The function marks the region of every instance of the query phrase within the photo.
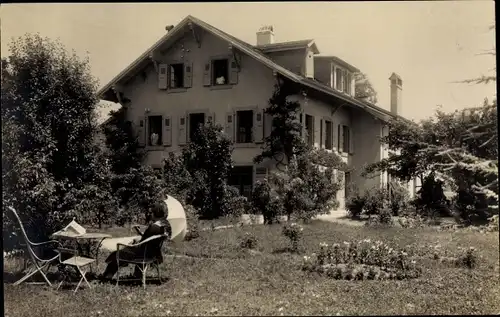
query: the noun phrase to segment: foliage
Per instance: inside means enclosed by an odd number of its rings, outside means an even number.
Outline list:
[[[176,154],[172,152],[168,152],[168,157],[164,159],[163,174],[163,184],[166,193],[170,195],[175,197],[181,201],[186,201],[187,198],[190,191],[194,185],[191,175],[184,164],[182,155]]]
[[[429,175],[424,178],[422,185],[420,189],[417,193],[417,196],[413,202],[419,213],[424,216],[432,216],[436,215],[445,216],[449,216],[450,214],[448,206],[448,202],[443,190],[443,181],[436,178],[435,172],[431,172]]]
[[[239,190],[235,187],[227,185],[224,188],[224,192],[222,202],[222,215],[228,217],[234,217],[241,216],[242,213],[248,209],[248,201],[246,197],[240,195]]]
[[[209,123],[196,131],[192,140],[182,152],[182,159],[186,169],[192,177],[192,183],[194,187],[187,196],[187,203],[191,204],[200,212],[200,216],[205,219],[213,219],[221,216],[227,203],[224,201],[227,197],[226,182],[232,167],[232,143],[228,137],[224,134],[221,126]]]
[[[370,102],[374,104],[376,104],[378,100],[377,99],[377,93],[373,87],[366,74],[359,72],[355,74],[355,96],[356,98],[365,99],[365,98]]]
[[[264,179],[263,181],[259,181],[255,184],[251,199],[251,205],[255,213],[261,213],[264,218],[264,224],[271,224],[277,221],[278,216],[283,213],[282,209],[283,209],[280,198],[275,190],[271,186],[268,180]]]
[[[281,202],[283,212],[288,216],[288,220],[293,215],[300,219],[307,221],[317,215],[327,213],[339,203],[336,200],[336,194],[340,187],[340,180],[333,181],[335,171],[342,171],[346,169],[346,165],[342,161],[339,156],[333,153],[329,153],[322,149],[310,149],[300,155],[295,157],[287,167],[285,172],[276,172],[271,174],[270,183],[273,188],[276,192]]]
[[[365,192],[365,198],[364,213],[369,216],[378,215],[382,209],[389,205],[389,194],[385,188],[373,188]]]
[[[353,188],[348,192],[350,193],[347,198],[346,196],[346,201],[345,205],[349,215],[352,218],[359,218],[362,214],[365,207],[366,199],[365,200],[365,195],[360,192],[358,188]]]
[[[292,224],[287,224],[283,226],[282,234],[290,240],[291,246],[291,251],[294,252],[298,252],[299,250],[299,244],[301,240],[303,233],[303,227],[295,223],[290,223]]]
[[[459,255],[457,258],[456,265],[458,266],[465,267],[471,269],[475,268],[477,265],[478,259],[477,261],[477,256],[476,251],[474,247],[470,247],[466,249],[460,249],[459,251]]]
[[[398,182],[393,181],[389,183],[390,187],[390,208],[393,216],[398,216],[403,213],[408,209],[410,200],[410,196],[407,187],[403,186]]]
[[[272,127],[270,135],[264,138],[264,145],[262,153],[254,158],[254,163],[259,163],[266,159],[272,159],[276,161],[276,166],[279,171],[283,171],[283,167],[287,166],[295,155],[301,155],[305,150],[305,143],[301,136],[302,130],[302,125],[297,119],[299,115],[301,107],[299,101],[293,101],[288,98],[296,93],[286,81],[275,85],[275,91],[269,101],[269,106],[265,109],[264,113],[272,117]]]
[[[197,212],[195,208],[193,206],[189,205],[185,205],[184,207],[185,209],[187,221],[188,231],[185,237],[185,240],[188,241],[193,240],[199,238],[200,234],[201,227]]]
[[[81,193],[96,191],[84,187],[98,179],[105,179],[107,171],[98,168],[101,163],[102,153],[96,143],[97,122],[96,117],[97,102],[96,95],[96,82],[91,76],[88,60],[81,60],[74,54],[69,54],[61,44],[38,35],[26,35],[12,41],[10,45],[10,56],[2,61],[1,95],[2,109],[2,176],[4,205],[12,205],[19,213],[23,220],[29,220],[29,230],[34,236],[34,240],[42,239],[59,227],[62,222],[75,215],[76,201],[73,197],[76,191]],[[105,195],[92,203],[106,201]],[[107,188],[98,188],[105,192]]]
[[[240,246],[241,248],[250,249],[256,249],[258,245],[258,240],[255,235],[248,232],[246,232],[244,236],[241,240],[240,242]]]
[[[330,246],[327,243],[321,242],[319,251],[310,256],[305,256],[304,259],[303,269],[307,271],[325,273],[329,276],[338,279],[358,280],[369,279],[401,279],[416,278],[421,275],[421,267],[417,266],[412,254],[405,248],[401,250],[395,250],[387,244],[380,241],[373,242],[369,239],[349,242],[345,241],[341,244],[335,243]]]

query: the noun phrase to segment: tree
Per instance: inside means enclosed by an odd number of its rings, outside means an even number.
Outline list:
[[[355,74],[355,96],[356,98],[365,99],[365,98],[372,103],[375,104],[377,103],[377,93],[373,87],[366,74],[359,72]]]
[[[269,105],[264,112],[272,117],[272,129],[270,135],[264,139],[264,145],[262,153],[254,158],[254,163],[260,163],[265,159],[275,159],[277,169],[283,171],[283,167],[287,165],[295,155],[299,155],[305,151],[305,144],[301,136],[302,126],[298,119],[301,107],[299,102],[289,100],[289,97],[295,93],[288,83],[284,81],[280,81],[280,83],[275,85],[275,91],[269,101]]]
[[[199,210],[201,218],[211,219],[216,218],[224,214],[225,199],[228,192],[226,189],[226,182],[232,167],[232,153],[233,149],[231,140],[225,135],[221,126],[210,123],[195,131],[193,138],[186,148],[182,150],[182,159],[186,169],[192,177],[193,189],[187,194],[187,203],[192,205]]]
[[[292,159],[285,172],[276,172],[270,175],[270,182],[277,194],[281,203],[281,208],[289,219],[294,215],[306,221],[317,215],[326,213],[337,205],[336,196],[337,192],[340,188],[340,180],[334,178],[335,171],[345,171],[347,167],[342,161],[339,156],[333,153],[329,153],[322,149],[310,149]]]
[[[10,56],[2,61],[2,163],[2,172],[4,205],[11,205],[19,211],[23,219],[29,219],[35,223],[29,230],[36,235],[46,235],[59,226],[61,221],[73,216],[81,217],[75,204],[70,197],[75,190],[83,190],[86,184],[91,184],[99,175],[100,170],[95,168],[99,163],[100,153],[96,145],[95,136],[97,129],[97,116],[96,82],[90,73],[88,59],[81,60],[75,53],[69,54],[61,44],[38,35],[27,35],[10,42]]]

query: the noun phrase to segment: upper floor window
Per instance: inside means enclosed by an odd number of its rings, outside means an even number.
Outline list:
[[[236,111],[236,143],[253,143],[253,122],[254,114],[252,110],[246,110],[242,111]]]
[[[157,146],[162,144],[162,130],[163,132],[162,124],[162,116],[160,115],[153,115],[148,117],[148,141],[147,141],[149,146]]]
[[[336,68],[335,71],[336,80],[336,84],[335,88],[340,91],[342,91],[342,82],[343,84],[342,77],[342,69],[338,68]]]
[[[218,59],[212,61],[212,83],[215,85],[228,85],[229,83],[229,60],[227,59]]]
[[[170,75],[169,82],[169,88],[183,88],[184,86],[184,64],[180,63],[178,64],[173,64],[169,65],[169,77]]]

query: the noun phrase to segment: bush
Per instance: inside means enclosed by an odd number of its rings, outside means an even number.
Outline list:
[[[258,244],[258,241],[254,234],[249,233],[245,233],[244,237],[241,239],[240,246],[241,248],[250,249],[256,249]]]
[[[222,208],[222,216],[229,217],[238,217],[242,215],[248,208],[248,201],[246,197],[240,195],[239,190],[233,186],[226,185],[223,197],[221,202]]]
[[[364,195],[360,194],[359,190],[355,189],[349,192],[352,193],[347,197],[346,202],[346,209],[348,212],[350,217],[353,218],[359,218],[362,214],[365,207],[366,201],[366,199]]]
[[[282,208],[281,203],[277,194],[271,187],[267,179],[256,183],[253,190],[251,200],[251,207],[255,213],[263,214],[265,224],[271,224],[277,221],[277,217],[282,213]]]
[[[414,204],[418,212],[422,215],[428,217],[433,217],[437,215],[444,216],[450,216],[450,211],[448,207],[448,200],[444,194],[443,185],[443,181],[436,179],[435,173],[431,173],[431,174],[424,178],[421,189],[418,191],[416,199],[414,200]]]
[[[295,223],[290,223],[292,224],[286,224],[283,228],[283,232],[282,230],[283,235],[289,239],[291,244],[291,251],[294,252],[298,252],[299,250],[299,244],[301,240],[303,232],[303,227]]]
[[[461,249],[456,261],[456,265],[460,267],[465,267],[471,269],[475,268],[477,265],[477,255],[475,249],[476,248],[471,247],[467,249]]]
[[[185,240],[188,241],[193,240],[199,237],[201,228],[198,216],[198,214],[195,208],[191,205],[185,205],[185,212],[186,214],[188,231],[185,237]]]
[[[410,196],[407,188],[396,182],[390,182],[391,189],[390,194],[390,207],[393,215],[398,216],[402,213],[406,211],[409,206]]]
[[[386,189],[382,188],[374,188],[365,192],[365,200],[364,211],[367,215],[371,217],[373,215],[378,215],[384,207],[388,205],[389,201],[388,200],[388,193]]]
[[[193,180],[191,175],[188,170],[187,170],[181,155],[170,152],[167,158],[164,159],[163,174],[162,176],[163,180],[163,186],[166,193],[177,198],[181,201],[185,202],[189,194],[193,187]]]

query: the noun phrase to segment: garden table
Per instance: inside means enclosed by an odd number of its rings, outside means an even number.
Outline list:
[[[88,257],[96,260],[96,267],[98,267],[98,260],[99,250],[103,241],[108,238],[113,237],[109,234],[101,233],[86,233],[81,235],[77,235],[67,234],[64,232],[58,233],[51,236],[54,238],[68,241],[72,241],[76,242],[78,250],[80,255]],[[83,244],[86,245],[85,251],[83,245]],[[91,270],[92,272],[92,265]]]

